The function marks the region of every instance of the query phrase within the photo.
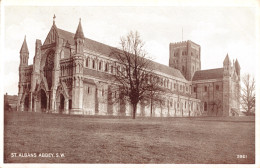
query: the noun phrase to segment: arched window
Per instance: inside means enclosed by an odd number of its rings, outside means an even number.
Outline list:
[[[46,62],[44,68],[44,76],[46,77],[48,86],[50,89],[52,85],[52,71],[54,67],[54,55],[55,53],[52,49],[48,54],[46,58]]]
[[[119,70],[121,70],[119,64],[117,67],[117,74],[119,75],[121,71]],[[134,74],[133,73],[133,75],[134,75]]]
[[[90,92],[90,87],[88,87],[88,95]]]
[[[99,64],[99,70],[102,70],[102,61],[100,61]]]
[[[219,85],[216,85],[216,89],[218,92],[219,88]]]
[[[207,92],[207,86],[204,86],[204,91]]]
[[[89,58],[87,58],[86,61],[86,67],[90,66],[89,65]]]
[[[204,111],[207,111],[207,102],[204,102]]]
[[[108,63],[106,63],[105,66],[105,70],[107,73],[108,69]]]
[[[95,60],[93,60],[92,63],[92,68],[95,69]]]
[[[113,65],[111,65],[111,72],[113,75]]]
[[[102,88],[102,98],[104,95],[104,88]]]

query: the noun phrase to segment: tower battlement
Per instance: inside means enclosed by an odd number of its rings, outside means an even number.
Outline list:
[[[171,46],[175,48],[176,46],[176,48],[181,47],[185,47],[189,44],[196,45],[194,46],[200,47],[200,45],[190,40],[186,40],[188,41],[183,41],[170,43],[170,47]]]
[[[171,43],[169,44],[177,47],[187,45],[187,44],[189,40],[188,41],[184,41]]]

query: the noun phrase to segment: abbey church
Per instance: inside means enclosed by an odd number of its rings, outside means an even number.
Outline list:
[[[115,72],[114,68],[120,66],[115,58],[111,56],[113,47],[98,42],[85,37],[83,31],[80,20],[75,34],[61,29],[57,27],[54,20],[51,28],[44,42],[37,39],[35,43],[35,54],[32,65],[28,65],[29,53],[25,38],[20,51],[20,58],[18,92],[18,100],[17,111],[23,111],[66,114],[75,115],[99,115],[132,116],[132,108],[129,102],[113,102],[109,100],[120,94],[110,90],[116,85],[113,79]],[[137,109],[137,116],[172,117],[195,116],[230,116],[239,115],[240,111],[240,103],[239,99],[240,89],[240,66],[237,60],[232,62],[227,54],[221,67],[216,69],[201,70],[201,46],[189,40],[183,42],[169,43],[169,66],[153,62],[155,73],[165,91],[163,101],[153,107],[153,114],[150,113],[150,102],[139,103]]]

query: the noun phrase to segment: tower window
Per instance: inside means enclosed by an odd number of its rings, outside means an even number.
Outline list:
[[[185,68],[186,67],[182,66],[182,72],[184,72]]]
[[[204,89],[205,92],[207,92],[207,86],[205,86]]]
[[[102,87],[102,98],[104,95],[104,89]]]
[[[195,87],[193,88],[194,92],[197,92],[197,88]]]
[[[89,86],[87,90],[88,94],[90,93],[90,88]]]
[[[219,85],[216,85],[216,89],[218,92],[219,88]]]

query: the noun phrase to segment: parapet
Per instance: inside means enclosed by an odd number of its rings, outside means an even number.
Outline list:
[[[184,41],[178,42],[170,43],[170,46],[176,47],[187,46],[188,43],[191,43],[198,46],[199,47],[201,46],[195,43],[190,40],[186,40],[188,41]]]

